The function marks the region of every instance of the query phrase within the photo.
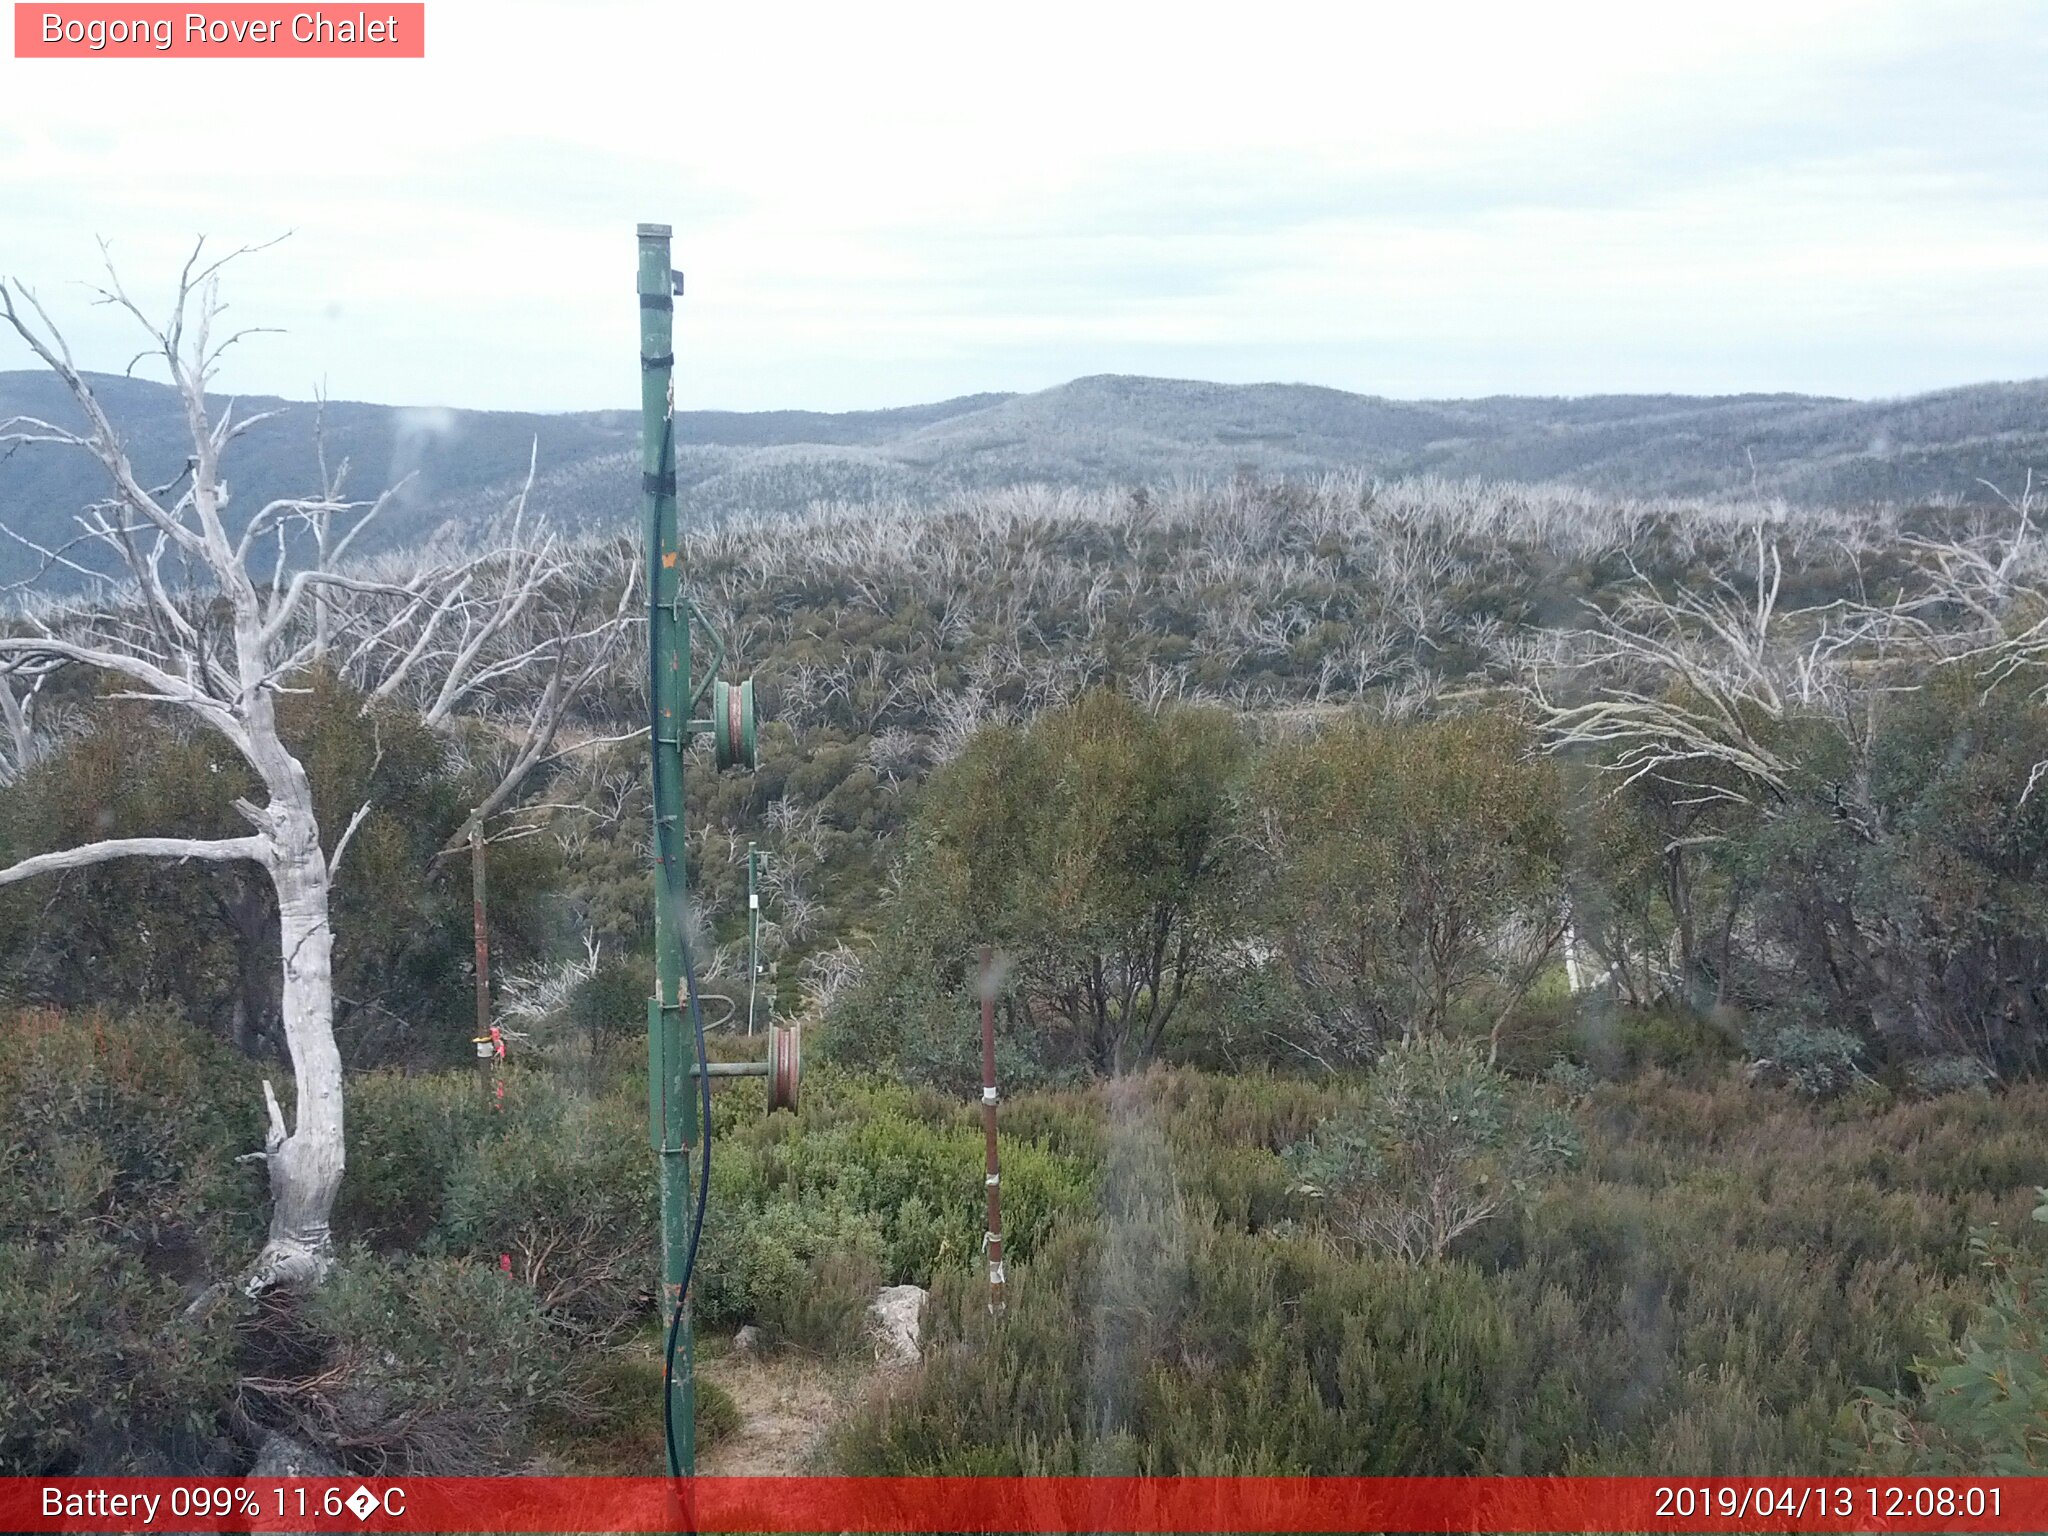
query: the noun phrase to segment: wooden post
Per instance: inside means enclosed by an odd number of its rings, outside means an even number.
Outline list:
[[[472,864],[473,926],[475,968],[476,1052],[495,1106],[502,1107],[503,1091],[502,1061],[504,1050],[501,1034],[493,1028],[490,998],[486,844],[480,820],[471,820],[468,839]]]
[[[982,1097],[985,1139],[986,1229],[984,1243],[988,1267],[990,1313],[1000,1317],[1005,1312],[1005,1283],[1000,1198],[1000,1180],[997,1123],[997,1094],[994,1043],[994,968],[991,946],[983,945],[980,957],[980,975],[983,1081]]]
[[[759,911],[760,903],[757,885],[757,858],[755,842],[749,841],[747,851],[747,886],[749,945],[748,955],[749,973],[747,1016],[747,1033],[750,1038],[755,1032],[757,986],[760,970],[758,943]]]

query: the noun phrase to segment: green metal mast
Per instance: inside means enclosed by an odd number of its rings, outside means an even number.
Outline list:
[[[676,1477],[695,1473],[694,1368],[688,1278],[706,1191],[693,1189],[693,1153],[710,1154],[709,1089],[714,1078],[764,1076],[768,1112],[796,1108],[801,1066],[801,1030],[770,1025],[766,1060],[698,1064],[704,1042],[684,930],[688,896],[684,763],[691,734],[710,735],[717,769],[756,767],[758,739],[752,680],[730,683],[717,676],[727,659],[724,640],[698,616],[710,656],[704,684],[692,687],[692,622],[678,517],[673,386],[673,308],[683,280],[670,266],[670,226],[642,223],[637,229],[643,433],[643,499],[649,630],[649,699],[653,789],[656,990],[648,1005],[650,1138],[659,1162],[663,1250],[663,1317],[673,1320],[665,1361],[669,1472]],[[694,718],[708,697],[711,714]]]
[[[686,601],[676,488],[673,375],[673,304],[681,281],[670,265],[671,228],[645,223],[638,226],[638,282],[642,387],[643,503],[647,564],[654,803],[656,992],[649,1005],[650,1125],[659,1162],[663,1247],[663,1317],[682,1307],[677,1367],[671,1380],[677,1461],[672,1474],[695,1472],[694,1390],[692,1333],[683,1282],[692,1206],[692,1156],[699,1134],[692,1040],[687,1029],[682,922],[687,896],[684,767],[692,700],[689,609]]]

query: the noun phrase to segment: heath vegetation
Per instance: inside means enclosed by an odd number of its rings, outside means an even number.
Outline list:
[[[717,1054],[746,1054],[746,845],[763,851],[760,1010],[810,1026],[813,1069],[796,1116],[764,1117],[757,1083],[722,1090],[697,1318],[712,1337],[751,1323],[771,1349],[856,1354],[877,1285],[929,1285],[928,1355],[838,1426],[829,1454],[849,1472],[1593,1472],[2044,1471],[2042,1125],[2048,1116],[2048,574],[2032,501],[1817,508],[1629,499],[1547,486],[1337,475],[1093,489],[964,490],[936,505],[834,505],[694,527],[685,552],[699,607],[761,689],[760,771],[726,776],[694,758],[688,795],[695,934]],[[644,1130],[649,808],[627,543],[549,533],[537,501],[421,553],[343,558],[343,492],[324,490],[219,533],[280,563],[219,562],[175,583],[145,550],[123,584],[17,604],[0,623],[0,867],[38,875],[0,885],[0,1460],[7,1472],[239,1470],[280,1430],[359,1470],[649,1470],[659,1463],[654,1166]],[[330,1222],[302,1202],[284,1264],[273,1214],[288,1130],[263,1080],[302,1070],[319,1038],[348,1118]],[[974,954],[996,946],[1009,1315],[984,1308]],[[503,1094],[472,1063],[469,832],[485,840]],[[213,541],[202,508],[116,480],[130,519]],[[175,855],[104,864],[62,857],[93,843]],[[251,797],[289,791],[293,822],[267,830]],[[300,946],[332,944],[311,1013]],[[707,1438],[733,1416],[707,1391]]]

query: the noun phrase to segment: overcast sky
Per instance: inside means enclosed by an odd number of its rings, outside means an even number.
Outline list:
[[[197,232],[231,244],[295,232],[232,274],[237,318],[287,329],[249,342],[225,378],[242,391],[543,411],[631,405],[636,398],[633,225],[669,221],[689,289],[679,313],[679,391],[688,406],[858,408],[1042,386],[1101,371],[1315,383],[1399,397],[1623,391],[1797,390],[1869,397],[2048,371],[2048,14],[2038,0],[1716,0],[1715,4],[1202,3],[697,5],[617,0],[429,0],[425,61],[0,60],[0,270],[28,280],[70,325],[87,365],[120,368],[133,350],[80,288],[107,237],[135,289],[155,295]],[[20,348],[0,342],[0,369],[27,365]]]

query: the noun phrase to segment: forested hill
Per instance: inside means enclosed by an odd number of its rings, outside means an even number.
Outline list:
[[[1978,385],[1880,403],[1783,394],[1396,401],[1307,385],[1236,385],[1099,375],[1031,394],[985,394],[893,410],[858,412],[688,412],[679,418],[680,473],[690,507],[701,514],[796,511],[817,500],[927,499],[950,491],[1037,482],[1086,488],[1251,473],[1264,477],[1358,467],[1375,474],[1552,480],[1635,494],[1707,495],[1740,489],[1816,503],[1987,496],[1980,480],[2017,488],[2033,466],[2048,466],[2048,380]],[[546,510],[572,528],[613,523],[636,506],[637,414],[630,410],[547,415],[330,403],[323,414],[330,460],[352,462],[351,491],[363,495],[412,476],[384,528],[385,543],[412,542],[448,520],[474,527],[515,487],[536,438]],[[0,461],[0,519],[45,544],[64,537],[73,512],[102,491],[84,457],[36,444]],[[229,474],[242,512],[313,483],[315,407],[272,399],[244,399],[242,412],[288,409],[237,443]],[[167,481],[183,460],[182,420],[168,388],[116,376],[94,378],[146,478]],[[47,374],[0,371],[0,420],[25,413],[68,424],[76,418]],[[27,551],[0,548],[0,578],[24,574]]]

